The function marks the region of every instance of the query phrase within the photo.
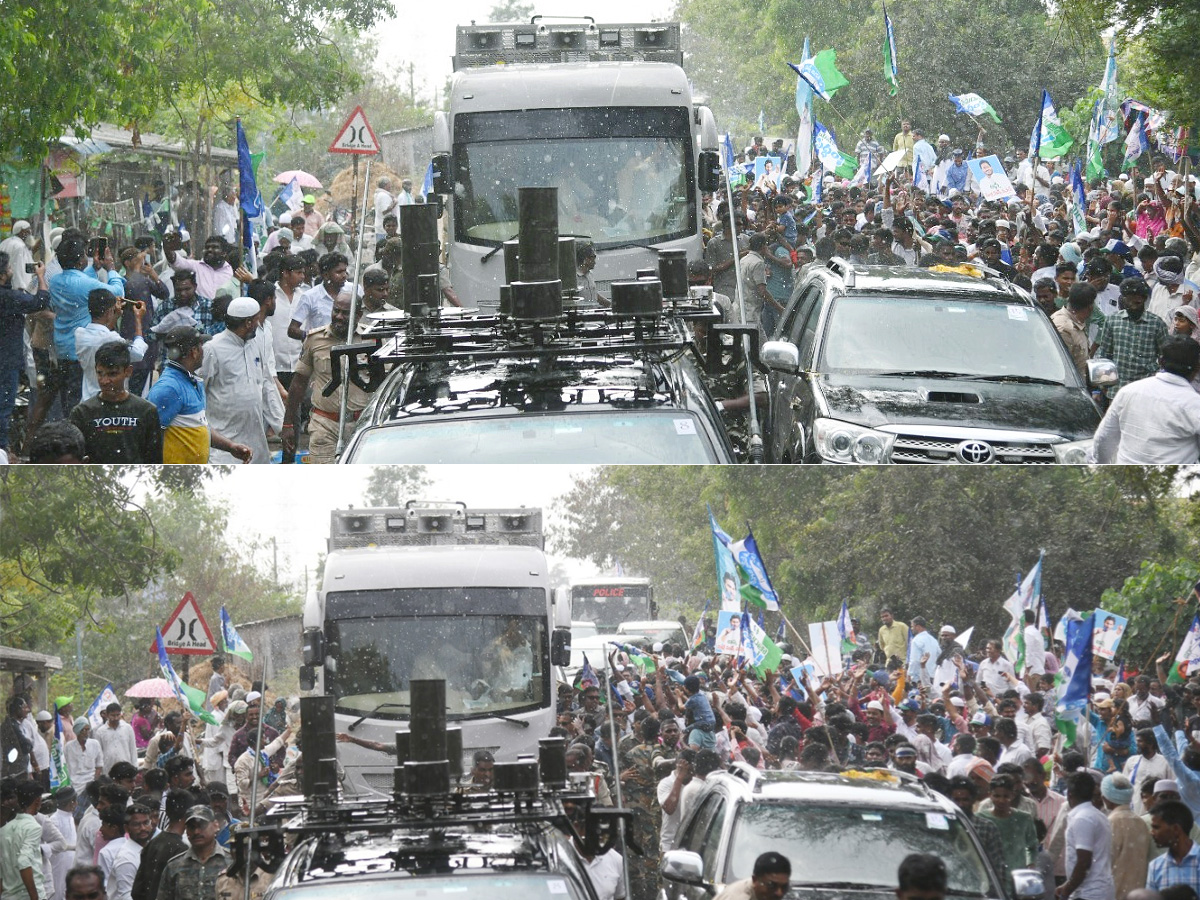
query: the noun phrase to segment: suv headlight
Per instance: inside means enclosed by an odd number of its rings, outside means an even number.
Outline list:
[[[1092,438],[1080,441],[1061,443],[1052,445],[1057,464],[1078,465],[1088,464],[1093,444]]]
[[[814,423],[814,438],[817,451],[821,458],[830,462],[852,464],[877,464],[889,462],[891,452],[896,436],[854,424],[831,419],[817,418]]]

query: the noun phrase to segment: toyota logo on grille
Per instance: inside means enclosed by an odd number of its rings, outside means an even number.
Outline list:
[[[987,442],[968,440],[958,444],[956,451],[958,459],[965,464],[983,464],[991,462],[994,458],[994,450]]]

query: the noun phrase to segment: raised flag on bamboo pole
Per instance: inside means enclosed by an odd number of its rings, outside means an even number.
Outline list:
[[[220,620],[222,643],[226,653],[236,656],[248,661],[253,660],[253,653],[238,633],[226,608],[223,604],[220,609]]]
[[[884,2],[883,6],[884,28],[884,35],[882,48],[883,56],[883,63],[885,78],[890,85],[889,96],[895,96],[898,89],[898,69],[895,39],[893,25]]]
[[[1200,615],[1196,615],[1193,619],[1180,648],[1176,655],[1167,679],[1168,683],[1175,684],[1184,683],[1189,675],[1200,669]]]
[[[1019,583],[1014,591],[1004,603],[1003,607],[1010,615],[1011,620],[1004,636],[1004,652],[1018,674],[1023,671],[1025,651],[1024,638],[1024,610],[1034,608],[1037,599],[1041,594],[1041,576],[1043,553],[1033,568]]]
[[[1066,154],[1074,144],[1073,140],[1061,123],[1051,98],[1047,90],[1043,90],[1041,108],[1033,130],[1031,134],[1029,156],[1047,160],[1056,159]]]
[[[799,117],[796,146],[796,157],[797,173],[801,176],[806,176],[812,167],[813,155],[813,91],[811,86],[797,71],[796,92],[795,90],[796,107]],[[810,58],[809,41],[806,36],[803,48],[801,65]]]
[[[1091,683],[1092,662],[1093,616],[1089,616],[1085,621],[1067,621],[1064,659],[1056,676],[1056,688],[1060,694],[1055,709],[1056,722],[1059,733],[1064,736],[1067,748],[1074,744],[1078,725],[1085,717]]]
[[[848,80],[836,67],[836,52],[833,48],[821,51],[811,58],[802,61],[799,65],[789,62],[788,66],[810,85],[816,95],[827,101],[831,100],[835,92],[840,88],[849,85]]]
[[[1125,141],[1125,152],[1121,170],[1127,170],[1134,167],[1141,156],[1150,149],[1146,129],[1146,115],[1140,111],[1135,117]]]
[[[171,687],[177,698],[183,704],[194,714],[207,724],[220,725],[220,721],[204,708],[206,693],[189,685],[178,676],[166,653],[161,630],[156,627],[156,651],[161,674]]]
[[[998,124],[1002,120],[989,103],[977,93],[965,93],[960,95],[948,95],[957,112],[963,113],[973,116],[989,115]]]

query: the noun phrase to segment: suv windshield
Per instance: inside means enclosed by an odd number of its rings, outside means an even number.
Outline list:
[[[610,411],[556,415],[523,414],[518,416],[426,421],[407,420],[398,425],[374,428],[363,433],[354,446],[351,462],[368,464],[389,463],[547,463],[610,464],[623,463],[688,464],[717,462],[716,455],[695,415],[679,410]]]
[[[463,870],[452,875],[413,877],[393,877],[372,881],[354,881],[352,891],[358,900],[428,900],[435,897],[448,897],[474,894],[496,900],[586,900],[585,895],[572,880],[561,875],[478,871]],[[349,887],[345,880],[334,878],[325,883],[310,882],[296,888],[286,889],[276,894],[277,900],[342,900]]]
[[[760,802],[741,806],[734,828],[724,883],[750,877],[755,860],[765,846],[778,851],[791,860],[793,885],[827,885],[841,883],[895,889],[898,866],[909,853],[935,854],[946,863],[948,893],[964,896],[995,896],[986,867],[968,831],[958,819],[938,812],[817,805],[786,802]]]
[[[993,376],[1031,378],[1063,383],[1069,376],[1058,338],[1053,329],[1036,310],[1024,305],[937,297],[845,296],[835,299],[826,329],[821,372],[937,372],[960,373],[967,378]]]

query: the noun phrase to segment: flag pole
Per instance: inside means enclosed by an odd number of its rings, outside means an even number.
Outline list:
[[[613,671],[610,657],[610,667],[605,679],[606,695],[606,704],[608,711],[610,738],[613,755],[617,808],[623,808],[622,790],[621,786],[619,753],[613,709],[613,696],[612,679]],[[628,853],[621,853],[622,861],[622,876],[625,895],[629,897],[629,876]],[[621,819],[618,826],[623,850],[625,846],[625,821]]]
[[[781,606],[779,612],[783,621],[796,637],[802,648],[807,651],[810,657],[814,656],[811,648],[788,618],[784,614]],[[826,728],[826,736],[830,751],[836,763],[841,766],[841,761],[833,742],[828,728]]]
[[[354,267],[350,314],[348,326],[347,341],[353,341],[357,322],[357,314],[359,302],[358,295],[362,277],[361,266],[365,233],[367,201],[370,195],[370,191],[364,188],[361,215],[358,225],[358,241]],[[335,453],[340,455],[345,443],[344,436],[344,427],[346,420],[350,382],[347,377],[347,362],[344,357],[341,362],[342,370],[342,383],[338,422],[338,436]],[[368,157],[364,182],[369,186],[372,158]],[[356,197],[357,202],[357,154],[355,156]]]

